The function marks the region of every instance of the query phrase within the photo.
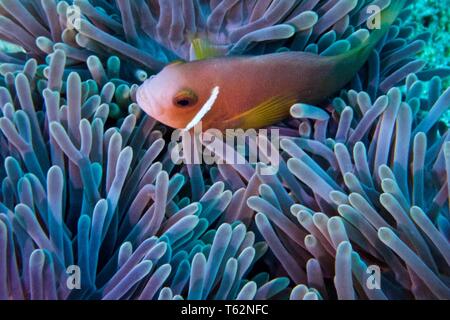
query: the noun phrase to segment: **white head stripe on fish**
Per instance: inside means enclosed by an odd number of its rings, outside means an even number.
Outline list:
[[[191,129],[196,126],[211,109],[217,98],[219,93],[219,87],[217,86],[215,87],[214,87],[209,98],[202,107],[199,111],[189,123],[183,131],[187,131]]]

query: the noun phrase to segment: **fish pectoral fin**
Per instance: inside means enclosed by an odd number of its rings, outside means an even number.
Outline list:
[[[256,128],[261,128],[280,121],[288,117],[291,106],[297,102],[297,98],[294,96],[276,96],[265,101],[247,111],[227,120],[226,122],[233,125],[234,128],[238,127],[243,129]]]
[[[198,60],[202,60],[210,58],[213,58],[221,56],[221,55],[218,49],[211,43],[207,40],[205,40],[200,38],[196,38],[192,40],[192,48],[195,54],[195,58]]]

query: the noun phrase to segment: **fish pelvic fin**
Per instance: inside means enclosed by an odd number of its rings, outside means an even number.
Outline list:
[[[280,121],[288,117],[289,115],[290,107],[297,102],[297,97],[293,95],[291,96],[276,96],[267,100],[252,108],[225,121],[225,127],[230,128],[240,128],[245,130],[251,128],[255,129],[265,127]]]

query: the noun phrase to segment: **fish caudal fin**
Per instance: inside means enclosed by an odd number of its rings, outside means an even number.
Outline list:
[[[391,0],[391,1],[388,7],[378,13],[380,16],[380,27],[371,31],[367,39],[348,51],[347,51],[338,55],[327,57],[333,61],[336,67],[335,74],[339,74],[339,80],[337,80],[342,86],[349,82],[362,67],[366,62],[376,46],[383,38],[389,30],[390,27],[395,21],[405,6],[408,0]]]
[[[372,31],[370,36],[366,45],[362,44],[360,50],[362,51],[362,55],[369,55],[372,50],[385,35],[388,31],[391,25],[394,23],[398,16],[405,6],[407,0],[391,0],[389,6],[380,12],[379,11],[381,23],[379,28]],[[355,49],[358,50],[358,48]]]

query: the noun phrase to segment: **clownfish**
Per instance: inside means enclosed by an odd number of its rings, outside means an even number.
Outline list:
[[[324,56],[303,52],[284,52],[254,56],[232,56],[209,58],[208,54],[213,50],[199,44],[196,53],[198,60],[190,62],[178,62],[170,64],[156,75],[146,80],[139,88],[136,95],[138,104],[149,115],[164,124],[173,128],[189,130],[202,120],[203,131],[212,128],[221,130],[237,128],[246,129],[252,128],[257,129],[276,123],[288,117],[292,106],[296,103],[317,104],[339,91],[349,83],[368,59],[375,46],[384,36],[404,6],[405,0],[395,0],[384,10],[380,12],[381,18],[380,28],[372,31],[355,47],[334,56]]]

